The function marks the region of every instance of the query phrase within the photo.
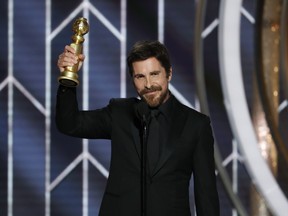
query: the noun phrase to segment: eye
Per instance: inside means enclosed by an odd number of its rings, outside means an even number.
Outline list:
[[[155,72],[151,72],[151,76],[158,76],[160,73],[160,71],[153,71]]]
[[[139,79],[144,78],[144,75],[142,74],[135,74],[134,77],[134,79]]]

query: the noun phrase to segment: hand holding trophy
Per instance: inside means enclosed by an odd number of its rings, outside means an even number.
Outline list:
[[[81,17],[81,18],[76,19],[73,25],[72,29],[75,34],[71,37],[73,42],[69,45],[75,50],[75,54],[77,55],[82,54],[83,46],[84,45],[82,45],[85,40],[83,36],[84,35],[89,32],[89,25],[86,18]],[[77,71],[78,73],[79,60],[77,63],[72,66],[66,66],[64,71],[62,72],[58,78],[58,82],[62,85],[69,87],[76,87],[79,83],[78,76]]]

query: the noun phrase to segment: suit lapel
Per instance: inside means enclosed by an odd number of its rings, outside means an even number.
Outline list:
[[[173,105],[173,110],[174,110],[172,118],[172,123],[168,137],[167,143],[163,146],[161,155],[156,167],[152,173],[151,177],[155,176],[158,171],[160,170],[171,155],[176,147],[178,142],[177,141],[180,137],[187,118],[186,119],[186,114],[182,108],[182,105],[175,98],[175,101]]]
[[[152,177],[156,175],[166,162],[173,152],[176,147],[178,142],[177,141],[180,137],[187,118],[186,113],[183,108],[183,106],[175,97],[175,101],[173,103],[173,115],[171,121],[172,122],[169,135],[168,136],[167,143],[163,147],[161,151],[162,152],[158,162],[153,172],[150,172],[150,177]],[[139,160],[141,160],[141,134],[140,130],[141,130],[140,122],[138,122],[137,118],[134,118],[134,120],[130,122],[130,127],[133,138],[135,151],[136,151],[138,156]]]
[[[130,127],[134,142],[134,146],[139,158],[140,161],[141,159],[141,149],[142,137],[141,126],[141,122],[138,115],[139,115],[137,109],[138,104],[142,101],[137,99],[136,103],[133,106],[133,110],[130,112],[133,113],[131,117],[132,121],[130,121]]]
[[[134,146],[139,158],[140,160],[141,158],[141,142],[142,142],[140,138],[139,128],[136,127],[135,122],[131,122],[130,125],[131,130],[134,142]]]

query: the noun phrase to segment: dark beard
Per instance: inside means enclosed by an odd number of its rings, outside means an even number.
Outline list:
[[[165,92],[163,92],[160,96],[155,98],[154,96],[148,97],[150,96],[145,96],[146,93],[157,91],[162,91],[162,87],[160,86],[151,86],[151,88],[142,90],[140,93],[140,97],[150,106],[148,107],[157,107],[163,103],[167,95],[168,93],[169,95],[169,91]]]
[[[162,91],[162,87],[160,86],[152,86],[148,89],[146,89],[146,88],[141,91],[140,92],[140,96],[142,96],[147,93],[149,93],[155,91]]]

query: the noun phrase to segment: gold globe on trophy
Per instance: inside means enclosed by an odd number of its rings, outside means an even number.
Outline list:
[[[88,33],[89,29],[89,25],[86,18],[81,17],[77,19],[76,19],[72,27],[73,32],[75,33],[71,38],[73,42],[69,45],[75,49],[77,55],[81,54],[83,49],[83,45],[82,45],[85,40],[83,36],[84,35]],[[78,63],[74,64],[73,66],[69,66],[65,67],[65,71],[61,72],[60,76],[58,78],[58,82],[62,85],[69,87],[74,87],[78,86],[79,82],[78,77],[77,71],[78,73],[79,60]]]

